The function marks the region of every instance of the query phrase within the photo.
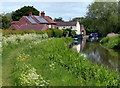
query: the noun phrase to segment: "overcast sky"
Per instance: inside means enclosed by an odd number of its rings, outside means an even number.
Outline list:
[[[61,17],[65,20],[67,21],[73,18],[78,17],[84,17],[86,14],[88,5],[92,3],[93,2],[1,2],[0,5],[0,13],[6,13],[14,11],[24,6],[34,6],[37,10],[41,11],[45,11],[46,15],[52,17],[53,19],[56,18]]]

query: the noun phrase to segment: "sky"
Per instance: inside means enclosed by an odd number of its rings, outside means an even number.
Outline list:
[[[14,1],[10,2],[1,2],[0,5],[0,13],[8,13],[16,10],[19,9],[24,6],[32,6],[36,8],[37,10],[41,11],[45,11],[47,17],[48,16],[49,16],[53,18],[53,19],[55,18],[62,17],[63,19],[63,20],[67,21],[73,19],[71,18],[79,17],[83,17],[85,16],[87,11],[88,11],[87,9],[88,5],[92,3],[92,1],[86,2],[17,2]]]

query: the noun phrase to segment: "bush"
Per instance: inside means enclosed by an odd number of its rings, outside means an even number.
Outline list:
[[[109,37],[105,37],[99,42],[102,44],[104,44],[108,42],[109,41]]]
[[[77,33],[69,28],[66,29],[63,30],[63,35],[68,34],[69,36],[74,35]]]
[[[115,49],[120,49],[120,35],[115,35],[117,36],[109,37],[105,37],[99,42],[102,44],[106,47],[108,48]]]
[[[11,29],[14,30],[18,30],[15,28]]]
[[[48,28],[50,29],[47,29],[52,31],[52,37],[62,37],[63,33],[63,31],[59,29]]]
[[[120,38],[118,39],[114,39],[110,41],[106,44],[108,48],[116,49],[120,49]]]

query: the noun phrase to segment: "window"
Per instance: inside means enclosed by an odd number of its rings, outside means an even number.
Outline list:
[[[70,28],[72,29],[72,25]]]
[[[65,28],[64,26],[63,28]]]
[[[59,29],[59,27],[56,28]]]

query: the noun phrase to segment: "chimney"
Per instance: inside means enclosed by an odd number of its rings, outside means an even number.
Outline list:
[[[29,16],[32,16],[32,12],[29,12]]]
[[[41,15],[44,19],[45,15],[44,11],[41,11]]]

